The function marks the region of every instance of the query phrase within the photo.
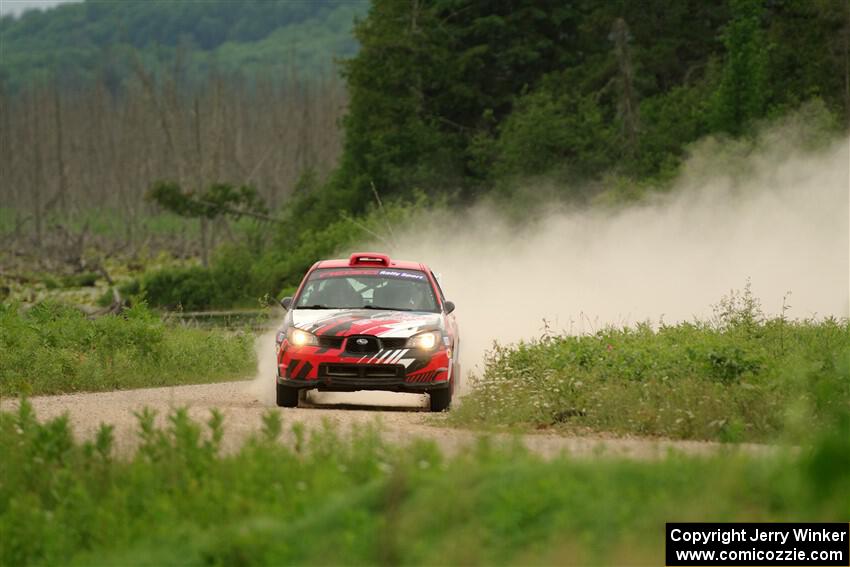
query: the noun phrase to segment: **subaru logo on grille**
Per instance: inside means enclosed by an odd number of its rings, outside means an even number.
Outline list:
[[[363,346],[367,345],[369,342],[367,339],[363,338],[358,338],[356,341],[357,344]]]

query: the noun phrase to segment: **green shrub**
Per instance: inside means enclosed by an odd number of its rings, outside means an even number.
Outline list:
[[[483,565],[662,563],[664,521],[844,521],[850,502],[850,477],[846,474],[850,452],[850,425],[847,421],[809,447],[759,456],[731,453],[705,457],[669,456],[659,460],[629,461],[601,456],[583,461],[563,456],[544,461],[513,444],[497,444],[485,439],[449,458],[431,443],[415,439],[402,447],[385,443],[370,425],[343,438],[328,426],[306,435],[300,424],[281,424],[281,413],[270,409],[257,436],[235,451],[219,452],[226,423],[215,409],[204,427],[189,418],[186,409],[175,409],[159,427],[151,410],[138,412],[138,448],[127,455],[115,455],[112,427],[104,424],[87,442],[76,441],[66,416],[40,424],[26,400],[16,413],[0,412],[0,564],[143,565],[446,564]]]
[[[123,300],[132,303],[142,294],[141,284],[138,279],[132,279],[118,285],[118,291],[122,299]],[[115,299],[111,288],[105,291],[97,300],[97,305],[101,307],[106,307],[111,305]]]
[[[179,307],[188,310],[198,310],[220,303],[221,293],[218,283],[211,276],[209,270],[198,266],[190,267],[164,268],[145,276],[142,285],[146,296],[152,305],[174,309]]]
[[[741,294],[733,294],[716,307],[714,321],[669,325],[608,328],[588,336],[549,336],[511,346],[496,345],[488,356],[483,375],[475,378],[473,391],[449,418],[455,423],[491,426],[576,427],[605,431],[695,439],[741,440],[769,440],[784,434],[803,437],[828,426],[832,418],[850,405],[850,375],[844,362],[850,355],[850,322],[836,319],[791,321],[783,317],[765,318],[748,288]]]
[[[240,246],[228,246],[218,250],[209,269],[198,266],[164,268],[145,275],[141,281],[140,288],[145,298],[151,305],[171,309],[181,309],[191,311],[208,309],[214,307],[255,306],[259,297],[267,292],[257,284],[252,275],[257,256],[248,248]]]
[[[96,285],[97,280],[101,277],[100,274],[93,272],[85,272],[83,273],[70,275],[62,277],[62,285],[65,287],[91,287]]]
[[[8,395],[20,393],[49,394],[206,382],[244,377],[254,366],[253,342],[250,336],[167,326],[142,304],[137,304],[119,316],[109,315],[92,320],[73,308],[59,303],[43,302],[22,313],[17,304],[0,304],[0,394]]]
[[[567,168],[579,174],[586,174],[604,169],[613,163],[610,149],[614,140],[611,127],[607,126],[600,110],[593,98],[570,93],[555,95],[546,88],[520,97],[513,111],[500,127],[500,134],[497,145],[496,176],[517,175],[541,175],[555,168]]]
[[[640,151],[631,164],[631,168],[639,177],[658,176],[665,178],[673,177],[677,170],[678,164],[688,145],[698,139],[708,131],[706,113],[706,89],[713,85],[709,80],[708,84],[700,83],[694,86],[678,86],[665,93],[642,100],[640,104],[640,113],[643,131],[640,140]]]

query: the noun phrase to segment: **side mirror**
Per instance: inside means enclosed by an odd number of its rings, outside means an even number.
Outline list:
[[[293,298],[291,297],[284,297],[280,302],[281,306],[286,310],[289,310],[291,306]]]
[[[452,313],[455,309],[456,307],[453,301],[445,301],[444,303],[444,307],[447,314],[448,314]]]

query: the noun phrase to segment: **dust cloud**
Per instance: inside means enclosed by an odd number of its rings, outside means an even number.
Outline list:
[[[397,236],[396,257],[423,261],[439,273],[447,298],[455,301],[462,338],[461,357],[465,372],[474,368],[494,339],[504,343],[541,335],[546,319],[553,332],[587,333],[609,324],[624,325],[648,320],[672,322],[711,316],[711,307],[732,289],[741,290],[749,280],[766,313],[780,313],[787,291],[790,317],[848,316],[850,213],[850,157],[847,139],[812,154],[794,150],[793,131],[779,130],[744,157],[734,155],[736,149],[710,139],[694,150],[673,190],[651,202],[619,210],[550,210],[529,227],[517,228],[491,207],[482,205],[442,219],[436,217]]]
[[[247,388],[247,392],[255,397],[255,399],[264,405],[269,406],[275,406],[276,348],[275,340],[276,330],[279,325],[279,320],[272,330],[263,334],[256,339],[255,346],[255,351],[257,359],[257,372]]]
[[[740,290],[749,282],[766,313],[779,314],[788,291],[788,317],[847,317],[850,306],[850,147],[846,138],[814,151],[802,151],[798,128],[775,128],[762,137],[756,149],[737,143],[708,139],[693,149],[672,189],[649,201],[616,210],[597,207],[579,211],[551,205],[535,222],[519,228],[491,205],[483,204],[461,211],[435,211],[394,234],[393,257],[426,262],[438,273],[447,298],[455,302],[462,337],[461,356],[464,372],[479,370],[483,354],[494,340],[505,343],[538,336],[544,331],[544,319],[552,332],[587,333],[608,325],[627,325],[649,320],[671,322],[711,316],[711,307],[732,290]],[[251,388],[262,402],[273,405],[274,342],[272,333],[259,339],[260,370]],[[383,403],[366,392],[352,403]],[[363,244],[362,249],[383,250],[381,245]]]

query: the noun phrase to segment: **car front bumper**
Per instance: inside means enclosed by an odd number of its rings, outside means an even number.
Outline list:
[[[328,391],[380,390],[402,392],[422,392],[449,387],[452,361],[449,349],[441,348],[429,353],[406,351],[396,356],[388,356],[382,358],[357,355],[315,347],[294,347],[284,342],[279,349],[277,380],[278,384],[301,389],[316,389]]]

